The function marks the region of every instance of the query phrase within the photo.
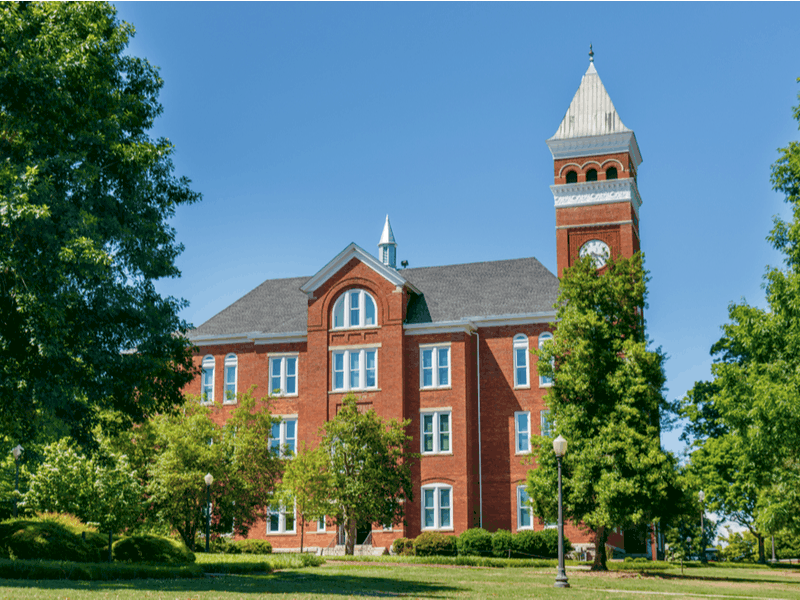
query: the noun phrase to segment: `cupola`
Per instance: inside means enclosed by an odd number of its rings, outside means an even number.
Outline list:
[[[396,244],[390,223],[388,214],[387,214],[382,234],[378,244],[379,250],[379,259],[386,267],[396,268]]]

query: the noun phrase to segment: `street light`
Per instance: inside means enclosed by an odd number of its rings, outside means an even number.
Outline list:
[[[210,488],[214,480],[213,476],[209,473],[204,476],[204,481],[206,485],[207,496],[206,509],[206,527],[205,532],[206,536],[205,543],[205,552],[209,554],[209,546],[210,524]]]
[[[562,459],[566,453],[567,447],[567,440],[560,435],[553,441],[553,447],[558,466],[558,568],[557,575],[554,586],[555,587],[565,588],[570,587],[565,571],[564,558],[564,545],[562,493],[562,478],[561,473]]]
[[[704,526],[704,507],[703,503],[705,498],[705,493],[701,490],[698,494],[698,498],[701,504],[701,515],[700,519],[701,523],[701,564],[707,564],[706,547],[706,542]]]
[[[15,469],[15,490],[13,512],[13,517],[17,518],[18,513],[18,509],[17,505],[18,501],[18,491],[19,469],[19,460],[22,453],[24,449],[20,444],[11,450],[15,460],[16,471]]]

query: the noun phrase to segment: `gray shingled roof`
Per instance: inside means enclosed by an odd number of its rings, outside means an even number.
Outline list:
[[[411,296],[406,323],[425,323],[451,321],[472,317],[534,313],[552,310],[558,294],[558,279],[535,258],[518,259],[432,267],[405,269],[398,272],[423,293]],[[251,332],[272,333],[305,332],[307,328],[307,296],[298,289],[311,277],[268,280],[192,331],[189,337],[242,334]]]

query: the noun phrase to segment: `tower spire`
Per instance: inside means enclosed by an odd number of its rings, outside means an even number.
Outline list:
[[[382,234],[378,244],[379,250],[379,257],[382,263],[387,267],[396,268],[396,246],[397,246],[391,227],[388,214],[387,214]]]
[[[592,44],[590,42],[590,50],[589,55],[590,59],[590,63],[593,63],[594,61],[594,53],[592,48]]]

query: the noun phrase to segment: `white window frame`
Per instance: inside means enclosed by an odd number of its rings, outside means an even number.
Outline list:
[[[515,454],[526,454],[530,453],[531,447],[531,426],[530,411],[516,411],[514,415],[515,445]],[[527,430],[522,431],[519,426],[519,416],[524,416],[527,423]],[[521,440],[521,434],[527,435],[527,447],[522,449]]]
[[[532,507],[529,502],[528,507],[524,506],[523,493],[527,498],[526,485],[519,485],[517,488],[517,531],[526,530],[534,530],[534,517]],[[522,525],[523,510],[528,514],[529,525]]]
[[[231,353],[225,356],[223,373],[224,379],[224,387],[223,404],[234,404],[237,402],[238,382],[238,376],[239,372],[238,367],[238,358],[236,354]],[[228,380],[228,369],[233,367],[234,371],[234,375],[232,384],[233,390],[228,390],[231,384]]]
[[[328,515],[325,515],[318,519],[317,520],[317,532],[319,533],[323,533],[327,532],[326,522],[327,516]],[[319,527],[321,523],[322,527]]]
[[[378,327],[377,303],[372,295],[365,290],[357,288],[348,290],[341,294],[335,302],[331,311],[331,329],[338,329],[374,328]],[[351,321],[352,297],[357,295],[358,301],[358,323],[354,324]],[[367,304],[367,299],[371,300],[374,311],[374,323],[370,324],[366,323],[367,318],[366,314]],[[340,306],[343,308],[343,325],[336,325],[336,313]]]
[[[434,344],[420,344],[419,349],[420,390],[441,389],[450,389],[452,386],[452,356],[450,343],[436,343]],[[431,363],[432,374],[431,379],[431,385],[425,385],[424,372],[424,352],[431,351],[432,358]],[[440,351],[446,351],[447,359],[447,382],[444,384],[440,384],[439,369]]]
[[[433,455],[438,454],[453,455],[453,441],[452,410],[449,408],[425,409],[420,410],[420,453],[424,455]],[[426,434],[424,422],[426,416],[432,416],[432,431]],[[433,439],[432,450],[425,451],[425,435],[432,435]],[[441,437],[443,433],[447,433],[449,449],[445,450],[441,450]],[[440,416],[447,416],[448,431],[442,432],[440,428]]]
[[[215,373],[215,357],[211,355],[207,355],[202,359],[201,372],[201,404],[214,404]],[[210,370],[211,375],[210,376],[211,381],[209,386],[206,385],[206,370]],[[210,394],[206,392],[210,388]]]
[[[530,371],[529,348],[528,336],[524,334],[516,334],[513,339],[513,362],[514,368],[513,379],[515,389],[530,389]],[[525,380],[521,382],[518,377],[520,367],[524,369],[524,374]],[[524,359],[524,364],[519,363],[520,350],[523,350],[521,355]]]
[[[553,425],[550,421],[550,416],[551,412],[548,408],[540,411],[540,436],[552,437],[552,431]],[[549,427],[545,427],[545,422],[550,422]]]
[[[279,428],[279,437],[275,439],[272,435],[272,429],[271,427],[269,442],[271,450],[273,450],[272,445],[273,441],[277,439],[279,444],[279,452],[276,454],[281,458],[292,458],[295,454],[297,449],[298,427],[298,420],[297,415],[286,415],[284,416],[275,416],[280,419],[280,423],[273,423],[273,428],[276,424]],[[294,422],[294,438],[287,437],[287,422]],[[293,449],[291,454],[286,453],[286,448],[290,439],[293,442]]]
[[[421,486],[421,531],[450,531],[454,530],[453,488],[451,484],[435,483]],[[434,516],[434,526],[426,526],[425,514],[427,508],[425,504],[425,492],[428,490],[433,490],[433,494],[434,504],[432,508]],[[447,490],[449,497],[449,507],[441,507],[441,490]],[[445,526],[441,525],[442,510],[449,510],[449,525]]]
[[[538,340],[538,346],[540,350],[545,343],[553,340],[553,334],[549,332],[545,332],[540,334]],[[539,375],[539,387],[551,387],[553,384],[552,378],[546,378]]]
[[[292,397],[298,396],[299,390],[299,353],[267,353],[269,374],[268,372],[268,379],[270,388],[269,392],[271,396]],[[288,362],[293,359],[294,361],[294,385],[295,391],[291,393],[287,393],[287,386],[289,378],[288,369]],[[276,391],[271,387],[273,386],[274,366],[273,361],[279,361],[280,365],[280,372],[278,375],[280,378],[280,384]]]
[[[292,535],[296,533],[297,529],[296,507],[292,505],[292,529],[286,529],[286,508],[283,504],[269,507],[266,523],[266,535]],[[272,522],[272,517],[275,513],[279,516],[278,525],[278,530],[274,532],[271,528]]]
[[[378,378],[379,374],[378,357],[378,346],[372,347],[355,347],[351,349],[341,349],[331,350],[331,390],[335,392],[345,392],[353,390],[376,390],[379,386]],[[369,386],[365,385],[367,381],[367,355],[373,351],[375,357],[374,378],[374,385]],[[352,371],[351,356],[358,355],[358,377],[359,385],[355,386],[351,386]],[[342,355],[343,367],[342,375],[343,383],[343,387],[336,387],[336,375],[338,371],[336,369],[336,356]]]

